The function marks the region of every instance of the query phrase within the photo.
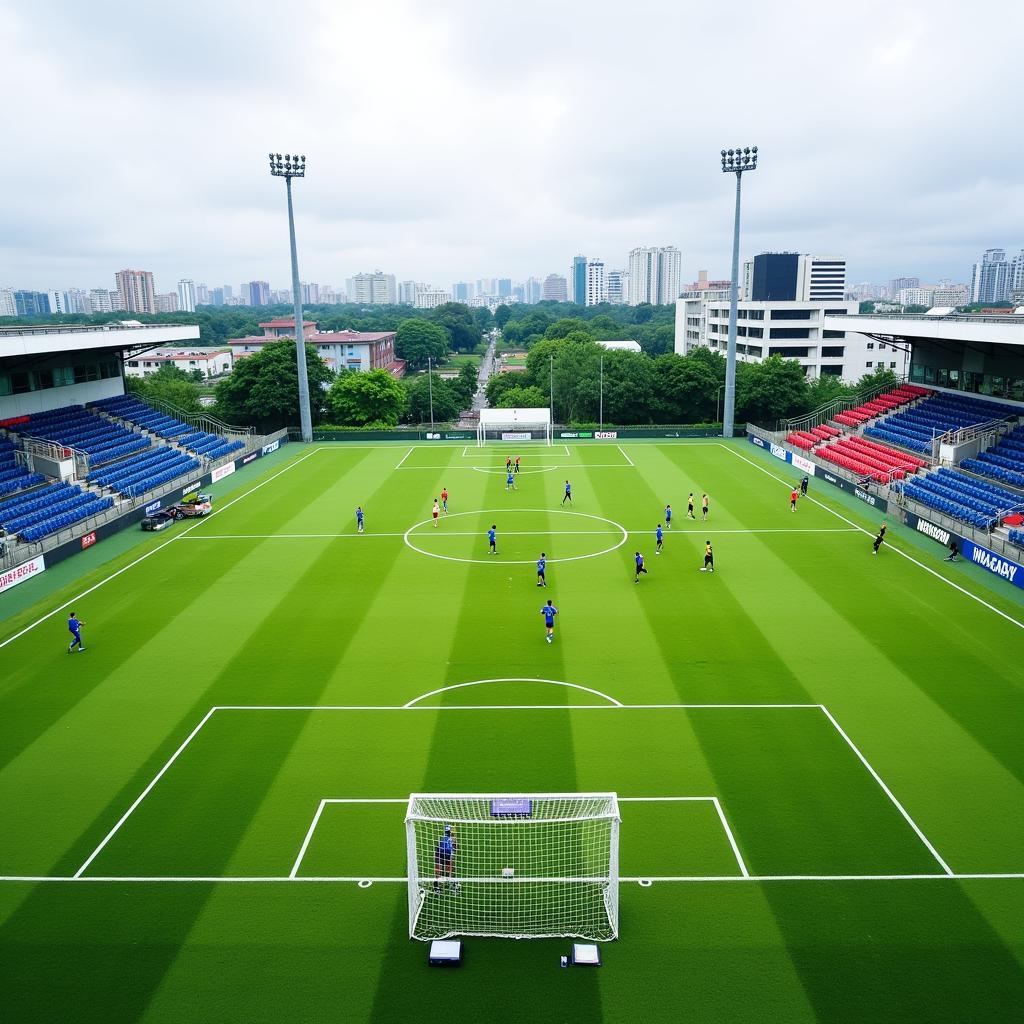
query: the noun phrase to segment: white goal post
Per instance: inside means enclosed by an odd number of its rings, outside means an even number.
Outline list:
[[[412,939],[429,940],[461,935],[515,938],[574,937],[601,942],[618,936],[619,829],[620,818],[616,793],[411,794],[406,815],[409,930]]]
[[[551,411],[547,408],[511,408],[509,409],[484,409],[480,411],[480,416],[477,426],[477,446],[483,446],[488,440],[512,442],[542,441],[549,447],[552,443],[552,426]]]

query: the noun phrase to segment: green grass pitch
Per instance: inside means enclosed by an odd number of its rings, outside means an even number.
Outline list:
[[[878,516],[822,484],[789,512],[794,471],[742,442],[665,444],[294,446],[238,475],[210,518],[139,539],[105,565],[94,564],[29,606],[0,604],[0,1013],[4,1021],[697,1021],[1002,1022],[1021,1019],[1024,991],[1024,607],[894,523],[878,557],[870,553]],[[460,971],[430,970],[424,944],[409,940],[403,816],[410,792],[525,793],[615,791],[621,799],[620,938],[602,945],[601,970],[558,968],[570,940],[469,939]],[[64,621],[71,606],[84,622],[85,652],[68,655]],[[660,556],[653,538],[667,501],[675,513]],[[550,645],[539,608],[549,596],[560,610]],[[524,457],[514,492],[505,490],[505,455]],[[450,513],[433,526],[430,507],[446,486]],[[547,590],[536,587],[535,559],[548,555]],[[700,572],[706,539],[713,542],[716,573]],[[634,584],[634,551],[645,554],[649,573]],[[498,555],[488,555],[486,529],[496,523]],[[356,534],[355,506],[366,510],[366,533]],[[710,494],[710,521],[700,522],[701,493]],[[685,517],[688,492],[696,495],[696,522]]]

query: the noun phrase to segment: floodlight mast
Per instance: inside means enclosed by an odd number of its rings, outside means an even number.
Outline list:
[[[306,156],[300,155],[269,153],[271,176],[284,177],[286,182],[294,311],[299,400],[300,425],[302,440],[307,443],[312,442],[312,427],[303,324],[302,299],[298,268],[292,197],[292,177],[305,177]]]
[[[756,170],[758,155],[758,146],[721,150],[722,172],[736,174],[736,189],[728,333],[725,393],[722,430],[724,438],[730,438],[734,435],[735,401],[736,350],[740,226],[742,172]]]

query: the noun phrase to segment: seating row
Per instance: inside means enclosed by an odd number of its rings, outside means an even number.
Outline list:
[[[5,529],[12,534],[21,534],[26,528],[34,526],[58,515],[70,512],[83,505],[92,502],[96,496],[90,493],[80,493],[36,511],[19,516],[5,523]]]
[[[904,487],[904,493],[909,498],[945,514],[951,518],[962,521],[979,528],[987,529],[991,524],[991,517],[982,514],[953,501],[944,498],[936,493],[914,483],[906,483]]]
[[[46,487],[34,490],[22,496],[6,500],[0,504],[0,525],[4,525],[9,521],[23,515],[44,509],[52,505],[81,492],[81,488],[77,485],[73,485],[65,483],[57,483]]]
[[[41,474],[35,473],[29,473],[26,468],[23,474],[6,481],[0,482],[0,495],[12,494],[30,487],[34,487],[46,480],[46,477]]]
[[[28,541],[37,541],[50,534],[58,531],[90,517],[97,515],[113,506],[113,499],[108,497],[104,498],[92,497],[89,502],[80,506],[69,512],[63,513],[22,531],[21,536]]]
[[[1009,533],[1009,538],[1011,542],[1024,549],[1024,531],[1016,530],[1011,530]]]
[[[903,406],[927,393],[926,389],[904,384],[888,392],[882,394],[849,410],[840,413],[832,417],[837,422],[853,427]]]
[[[197,460],[185,456],[181,461],[171,466],[152,477],[148,477],[136,483],[126,486],[122,492],[129,497],[136,497],[149,491],[180,476],[190,473],[199,468],[200,464]]]

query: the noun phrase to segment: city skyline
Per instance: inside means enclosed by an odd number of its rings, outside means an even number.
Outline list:
[[[684,255],[683,278],[729,266],[732,195],[718,168],[721,147],[758,143],[763,158],[744,205],[743,246],[747,254],[784,246],[802,252],[842,251],[855,280],[886,280],[906,268],[923,279],[964,279],[980,251],[1024,237],[1024,185],[1016,172],[1021,142],[1005,121],[1012,102],[992,102],[990,82],[1017,80],[1015,42],[1024,31],[1024,12],[1001,4],[1000,30],[974,49],[947,28],[963,16],[953,3],[864,4],[854,10],[778,10],[742,1],[729,19],[728,56],[741,75],[722,76],[720,47],[693,45],[680,66],[680,41],[719,38],[720,14],[642,1],[625,19],[620,8],[522,2],[502,13],[502,31],[494,34],[463,0],[387,0],[373,10],[300,0],[287,20],[265,2],[239,10],[182,0],[172,19],[144,5],[126,21],[111,4],[44,0],[30,9],[0,0],[7,42],[0,83],[27,102],[7,105],[7,133],[32,159],[5,161],[0,180],[7,201],[0,215],[0,283],[21,288],[108,287],[109,273],[125,266],[145,266],[169,293],[179,279],[289,281],[286,221],[280,191],[265,170],[267,149],[306,152],[309,170],[295,191],[301,274],[308,280],[341,282],[361,269],[392,268],[403,279],[452,283],[489,266],[519,280],[565,270],[574,252],[598,254],[610,269],[622,266],[632,246],[674,243]],[[914,108],[913,131],[888,131],[886,111]],[[117,111],[115,134],[95,130],[99,111]],[[629,83],[642,81],[645,100],[639,115]],[[404,115],[411,97],[431,118]],[[291,74],[268,74],[267,53]],[[193,55],[183,76],[178,54]],[[955,126],[971,125],[968,144]]]

